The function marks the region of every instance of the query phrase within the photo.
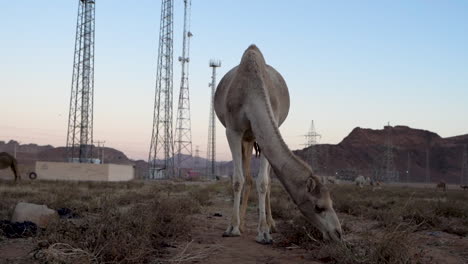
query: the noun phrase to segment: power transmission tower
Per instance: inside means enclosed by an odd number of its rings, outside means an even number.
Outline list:
[[[467,145],[463,145],[462,163],[461,170],[461,179],[460,184],[463,185],[468,185],[468,156]]]
[[[214,97],[216,86],[216,68],[221,67],[221,62],[218,60],[210,60],[209,65],[212,69],[212,80],[209,86],[211,90],[210,115],[209,120],[208,147],[207,145],[207,156],[206,173],[209,178],[215,178],[215,173],[216,167],[215,169],[216,157],[216,133],[214,103]]]
[[[384,126],[385,140],[384,146],[383,155],[380,160],[378,158],[374,168],[374,180],[377,180],[387,182],[395,182],[399,181],[399,174],[396,170],[394,164],[393,151],[394,145],[393,147],[392,134],[392,127],[388,122],[388,125]]]
[[[184,19],[183,42],[183,47],[182,56],[178,58],[182,66],[180,89],[177,114],[175,137],[175,145],[177,149],[177,167],[179,171],[178,175],[181,176],[181,169],[188,167],[192,158],[192,149],[191,126],[190,108],[189,85],[189,67],[190,39],[193,35],[190,31],[190,20],[191,0],[184,0]]]
[[[67,140],[66,144],[68,161],[73,162],[88,163],[92,161],[93,131],[93,114],[94,92],[94,73],[95,17],[95,0],[79,0],[75,44],[73,70],[70,101]]]
[[[317,152],[315,146],[320,138],[321,138],[321,135],[316,132],[314,124],[314,122],[312,119],[310,128],[307,134],[303,136],[306,138],[306,143],[302,144],[307,148],[309,148],[306,152],[306,162],[310,164],[313,171],[317,172],[319,169],[319,165],[317,161]]]
[[[388,122],[388,125],[384,128],[386,131],[386,138],[384,159],[385,181],[391,181],[395,182],[399,181],[397,172],[395,171],[393,155],[393,149],[392,132],[392,128]]]
[[[148,161],[149,165],[149,171],[148,178],[152,179],[159,178],[168,178],[174,176],[174,154],[172,129],[173,115],[172,117],[173,93],[173,8],[174,10],[173,0],[162,0],[158,55],[156,82],[155,103],[154,108],[153,127]]]

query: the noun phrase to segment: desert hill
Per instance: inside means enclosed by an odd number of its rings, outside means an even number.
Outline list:
[[[372,176],[375,169],[384,166],[386,147],[391,141],[394,167],[402,181],[423,182],[426,176],[426,161],[428,157],[430,178],[433,182],[441,180],[451,183],[460,183],[463,148],[468,144],[468,135],[445,138],[441,137],[437,134],[427,130],[415,129],[405,126],[387,126],[383,129],[375,129],[356,128],[337,145],[321,144],[294,152],[302,158],[313,156],[312,148],[315,148],[316,165],[314,166],[319,174],[332,175],[344,170],[352,171],[368,176]]]
[[[441,180],[451,183],[460,183],[463,148],[468,145],[468,134],[453,137],[443,138],[434,132],[402,126],[387,126],[383,129],[370,129],[357,127],[338,144],[319,144],[293,152],[311,164],[315,156],[315,163],[311,165],[319,175],[351,174],[351,176],[359,174],[372,177],[377,169],[381,168],[385,163],[385,155],[388,142],[391,142],[394,168],[398,173],[401,181],[424,182],[426,177],[426,161],[428,157],[430,179],[434,182]],[[12,140],[7,143],[0,141],[0,152],[4,151],[13,154],[15,147],[18,159],[21,165],[20,170],[23,176],[34,170],[35,161],[66,161],[66,151],[64,147],[42,146],[31,144],[21,145]],[[105,163],[134,165],[136,170],[136,177],[141,178],[147,173],[148,163],[143,160],[131,160],[121,151],[107,147],[101,149]],[[217,162],[218,174],[227,175],[232,174],[232,162]],[[202,171],[206,163],[206,158],[197,158],[191,165]],[[253,175],[257,175],[259,164],[259,159],[253,156],[251,164]],[[0,178],[11,177],[11,172],[6,170],[0,170]],[[98,148],[93,148],[94,156],[97,156]]]

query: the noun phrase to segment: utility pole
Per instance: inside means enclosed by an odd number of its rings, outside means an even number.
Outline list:
[[[15,143],[14,146],[14,157],[16,160],[17,156],[17,146],[18,144],[18,148],[20,146],[21,142],[18,141],[16,145]]]
[[[427,147],[426,150],[426,162],[425,175],[425,179],[426,183],[430,183],[430,157],[429,159],[430,155],[430,147]]]
[[[104,147],[105,141],[97,141],[95,142],[98,146],[98,151],[97,156],[98,154],[98,159],[100,160],[100,164],[104,164]]]
[[[193,165],[195,169],[198,169],[200,165],[199,166],[200,156],[200,152],[199,147],[197,144],[195,147],[195,154],[194,161],[194,165]]]
[[[67,157],[70,162],[88,163],[92,161],[93,131],[93,115],[94,93],[94,69],[95,23],[95,0],[79,0],[75,45],[74,60],[69,114],[67,140],[66,145],[67,153]]]
[[[173,120],[173,54],[173,20],[174,0],[162,0],[161,9],[161,13],[157,67],[154,110],[153,121],[153,127],[148,160],[149,166],[148,179],[154,179],[169,178],[174,175],[174,159],[173,136],[172,124]]]
[[[181,169],[187,169],[191,166],[192,156],[192,144],[191,127],[190,106],[189,85],[190,39],[193,35],[190,31],[191,0],[184,0],[184,18],[183,41],[183,48],[182,55],[179,59],[182,67],[180,89],[177,114],[175,136],[175,145],[177,152],[177,160],[178,176],[181,177]]]
[[[207,152],[207,156],[206,173],[208,177],[214,179],[216,175],[216,170],[215,166],[216,160],[216,129],[214,105],[214,97],[216,86],[216,68],[221,67],[221,61],[211,59],[208,66],[212,68],[212,80],[210,84],[209,82],[209,87],[211,87],[211,100],[210,105],[209,126],[208,141]]]
[[[409,183],[410,179],[409,181],[410,177],[411,163],[410,157],[410,153],[408,150],[407,157],[407,163],[406,178],[406,182]]]

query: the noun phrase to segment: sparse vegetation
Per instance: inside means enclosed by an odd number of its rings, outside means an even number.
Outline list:
[[[49,228],[38,233],[34,240],[37,245],[35,257],[42,262],[53,263],[146,263],[199,261],[218,251],[220,247],[197,247],[195,242],[199,233],[191,232],[201,221],[211,226],[212,212],[219,209],[222,200],[224,206],[231,206],[230,200],[232,189],[229,182],[201,183],[147,182],[110,183],[37,181],[18,184],[2,181],[0,185],[0,220],[9,219],[17,202],[22,201],[48,205],[52,209],[69,208],[79,217],[72,219],[60,219]],[[327,243],[322,241],[322,235],[302,217],[279,183],[272,184],[272,212],[277,224],[278,233],[274,234],[276,248],[303,248],[309,252],[308,257],[315,261],[327,263],[359,263],[363,264],[386,263],[425,263],[424,253],[413,245],[418,234],[443,232],[462,237],[468,235],[468,204],[464,203],[468,198],[468,192],[450,190],[444,193],[426,189],[387,187],[374,192],[370,189],[359,189],[351,185],[330,185],[334,206],[341,217],[346,243]],[[254,185],[251,192],[250,214],[256,214],[256,191]],[[0,233],[0,243],[8,240]]]
[[[289,200],[285,191],[279,185],[271,189],[274,193],[272,201],[272,208],[274,217],[284,220],[279,229],[283,237],[279,244],[285,248],[295,244],[312,251],[315,259],[333,263],[418,263],[421,256],[418,252],[413,252],[411,242],[412,233],[422,230],[441,231],[461,236],[468,236],[468,204],[464,203],[468,196],[461,191],[453,191],[445,193],[435,192],[433,190],[408,188],[386,187],[381,190],[373,192],[370,188],[364,190],[351,185],[331,185],[335,210],[342,215],[346,214],[369,222],[369,227],[358,234],[352,234],[352,238],[345,243],[339,244],[321,243],[321,234],[298,213],[293,203]],[[342,226],[346,237],[352,231],[346,222]]]

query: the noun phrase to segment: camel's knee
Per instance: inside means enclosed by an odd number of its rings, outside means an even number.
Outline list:
[[[244,180],[240,178],[241,179],[237,179],[233,181],[232,187],[234,192],[240,192],[242,189],[243,183],[244,185]]]
[[[261,194],[266,194],[268,190],[268,182],[264,181],[259,181],[256,186],[257,188],[258,193]]]

